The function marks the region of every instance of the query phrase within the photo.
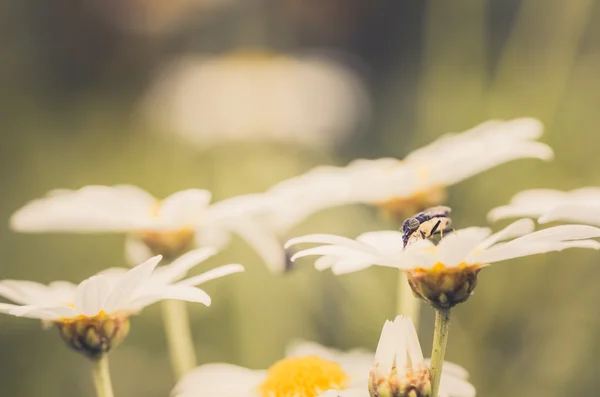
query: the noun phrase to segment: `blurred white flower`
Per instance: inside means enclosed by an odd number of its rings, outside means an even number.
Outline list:
[[[315,397],[322,396],[369,397],[368,384],[370,370],[374,361],[372,353],[359,349],[344,352],[324,347],[316,343],[304,342],[296,342],[287,348],[286,358],[275,363],[267,370],[253,370],[227,364],[206,364],[192,371],[177,384],[172,393],[172,397],[194,397],[205,393],[214,397],[246,396],[267,397]],[[455,365],[448,363],[449,370],[443,374],[440,396],[474,397],[474,390],[466,380],[467,374],[465,370]],[[411,337],[404,334],[405,330],[401,329],[402,334],[393,335],[401,340]],[[393,345],[384,347],[394,348],[399,347],[394,341]],[[411,349],[415,349],[414,340],[411,340]],[[453,372],[462,371],[458,377]],[[384,354],[378,347],[378,355]],[[391,335],[386,334],[389,342]]]
[[[241,265],[233,264],[218,267],[203,274],[180,281],[190,268],[194,267],[214,253],[212,249],[199,249],[190,252],[169,264],[156,270],[162,256],[156,256],[130,269],[111,269],[93,276],[76,285],[65,281],[56,281],[47,286],[31,281],[5,280],[0,282],[0,296],[12,301],[16,304],[0,304],[0,312],[17,316],[42,320],[46,324],[53,324],[58,326],[62,338],[73,348],[92,357],[96,357],[107,352],[123,340],[129,329],[129,316],[136,313],[148,306],[162,300],[178,300],[202,303],[209,306],[211,302],[210,297],[201,289],[196,287],[204,282],[245,270]]]
[[[335,145],[344,139],[360,121],[365,118],[368,106],[366,91],[361,81],[348,67],[325,56],[292,56],[259,52],[240,52],[225,56],[213,57],[184,58],[167,68],[150,91],[142,106],[145,116],[168,132],[177,134],[186,141],[204,148],[227,142],[277,141],[295,143],[318,147]]]
[[[11,226],[14,230],[23,232],[124,232],[128,234],[126,252],[131,263],[138,263],[154,255],[163,255],[169,262],[192,248],[203,246],[223,247],[230,242],[231,233],[239,231],[242,237],[253,238],[250,234],[243,232],[248,228],[247,223],[270,207],[269,197],[259,194],[250,194],[232,198],[210,205],[211,194],[208,190],[196,189],[184,190],[173,194],[162,200],[157,199],[149,193],[137,187],[128,185],[116,186],[87,186],[77,190],[60,189],[50,192],[46,197],[32,201],[16,212],[11,219]],[[264,258],[269,266],[274,267],[273,258]],[[277,266],[283,261],[279,258]]]
[[[409,245],[403,250],[402,233],[393,231],[373,232],[365,234],[354,240],[338,236],[322,234],[309,235],[292,239],[287,243],[286,247],[302,243],[319,243],[324,245],[299,251],[292,257],[292,261],[302,257],[315,255],[323,257],[317,260],[316,267],[321,269],[331,267],[333,272],[337,274],[352,272],[376,265],[398,268],[406,272],[413,291],[423,299],[437,308],[449,308],[468,299],[476,285],[478,271],[494,262],[570,248],[585,248],[600,249],[600,243],[588,239],[600,237],[600,228],[582,225],[566,225],[548,228],[534,232],[534,223],[529,219],[520,219],[493,235],[489,228],[474,227],[458,230],[443,237],[437,246],[429,240],[420,240]]]
[[[492,222],[505,218],[524,217],[540,218],[540,223],[548,222],[554,220],[563,220],[600,225],[600,187],[584,187],[566,192],[552,189],[533,189],[520,192],[513,196],[509,204],[495,208],[489,212],[488,219]]]
[[[314,213],[324,209],[348,204],[365,203],[380,206],[397,216],[409,216],[425,208],[442,203],[445,198],[445,187],[505,162],[516,159],[529,157],[547,160],[552,158],[553,152],[547,145],[534,141],[542,133],[542,126],[537,120],[524,118],[507,121],[489,121],[460,134],[447,134],[431,144],[409,154],[404,161],[391,158],[383,158],[375,160],[355,160],[345,167],[320,166],[302,175],[285,180],[275,185],[265,193],[271,200],[267,211],[263,208],[257,208],[258,215],[253,216],[250,211],[245,214],[255,220],[244,225],[244,236],[264,258],[269,258],[269,262],[275,264],[279,261],[280,265],[273,268],[283,269],[284,252],[280,241],[287,237],[291,229]],[[318,268],[326,263],[326,259],[318,262]],[[360,238],[370,239],[369,234]]]
[[[349,203],[365,203],[379,206],[397,215],[408,216],[429,207],[441,204],[445,199],[445,188],[501,164],[520,158],[535,158],[547,160],[553,159],[553,150],[545,144],[535,141],[542,134],[543,128],[538,120],[527,118],[522,118],[506,121],[489,121],[459,134],[447,134],[430,144],[411,153],[402,161],[392,158],[384,158],[373,160],[357,160],[344,167],[320,166],[305,174],[282,182],[271,189],[270,193],[291,198],[295,196],[321,202],[321,208]],[[312,208],[319,207],[311,204]]]
[[[424,359],[416,331],[411,319],[398,315],[394,321],[386,321],[382,331],[375,355],[375,359],[370,373],[369,384],[369,389],[371,396],[431,396],[431,378],[428,360]],[[445,361],[443,368],[438,396],[443,397],[457,396],[466,397],[472,397],[476,395],[475,388],[467,381],[468,373],[461,367]]]

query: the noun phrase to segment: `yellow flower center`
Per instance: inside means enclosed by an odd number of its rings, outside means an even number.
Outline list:
[[[429,189],[416,192],[416,193],[408,197],[394,197],[379,203],[378,206],[385,211],[396,217],[403,218],[409,217],[427,208],[438,205],[444,201],[446,197],[446,190],[442,187],[434,187]]]
[[[315,397],[330,389],[337,390],[341,390],[346,388],[349,380],[348,375],[344,372],[339,364],[325,360],[316,356],[307,356],[309,357],[288,358],[277,362],[269,368],[266,380],[259,386],[259,393],[261,397]]]

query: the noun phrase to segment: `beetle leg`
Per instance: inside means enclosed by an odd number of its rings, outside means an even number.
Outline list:
[[[439,219],[437,222],[431,230],[430,235],[431,236],[432,236],[437,233],[435,232],[438,231],[438,228],[441,223],[441,222]],[[444,231],[440,230],[440,233]]]

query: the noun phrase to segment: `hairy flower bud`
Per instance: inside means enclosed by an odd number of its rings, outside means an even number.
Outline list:
[[[448,309],[467,300],[473,292],[477,284],[477,276],[482,267],[478,265],[467,265],[455,267],[446,267],[439,264],[430,269],[416,269],[407,271],[408,281],[413,292],[419,297],[437,309]]]
[[[97,359],[121,343],[125,338],[129,332],[130,324],[128,317],[110,317],[100,314],[94,317],[83,318],[70,321],[56,322],[61,338],[71,347],[77,351],[82,353],[92,359]]]

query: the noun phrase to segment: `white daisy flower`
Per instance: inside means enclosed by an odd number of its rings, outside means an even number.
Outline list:
[[[45,285],[30,281],[6,280],[0,282],[0,296],[13,301],[14,304],[0,304],[0,312],[17,316],[42,320],[47,325],[55,325],[59,328],[61,337],[73,348],[93,358],[97,358],[121,342],[129,331],[129,316],[137,313],[147,306],[162,300],[178,300],[202,303],[209,306],[211,302],[210,297],[201,289],[196,287],[204,282],[245,270],[241,265],[233,264],[218,267],[200,275],[181,280],[190,269],[214,254],[214,250],[205,248],[191,251],[169,264],[157,269],[156,268],[162,257],[156,256],[141,264],[130,269],[113,268],[93,276],[76,285],[66,281],[58,281]]]
[[[585,187],[567,191],[563,191],[551,189],[533,189],[520,192],[513,196],[509,204],[495,208],[489,212],[488,219],[492,222],[505,218],[524,217],[540,218],[540,223],[548,222],[554,220],[562,220],[600,225],[600,187]]]
[[[32,201],[16,212],[11,219],[11,227],[18,232],[123,232],[127,234],[126,252],[131,263],[138,263],[154,255],[163,255],[165,259],[171,261],[190,249],[202,246],[224,247],[230,241],[231,233],[239,230],[242,237],[249,237],[244,231],[248,228],[247,224],[254,217],[269,208],[270,202],[269,197],[259,194],[251,194],[239,196],[210,205],[211,195],[210,191],[199,189],[188,189],[173,194],[161,201],[138,187],[127,185],[117,186],[87,186],[77,190],[60,189],[50,192],[46,197]],[[270,267],[279,266],[282,261],[280,257],[275,265],[272,257],[265,258]]]
[[[305,197],[307,192],[311,192],[313,202],[320,199],[321,208],[350,203],[365,203],[379,206],[397,215],[407,216],[432,206],[442,203],[446,197],[445,188],[503,163],[522,158],[538,158],[546,161],[553,158],[553,152],[550,147],[534,140],[541,136],[543,128],[539,121],[531,118],[521,118],[507,121],[489,121],[459,134],[447,134],[430,144],[411,153],[402,161],[391,158],[383,158],[375,160],[357,160],[344,167],[318,167],[301,176],[287,180],[270,189],[270,193],[286,197]]]
[[[179,60],[163,72],[143,103],[144,114],[153,122],[163,126],[163,130],[177,134],[186,141],[203,148],[228,142],[275,141],[297,143],[315,147],[332,146],[342,141],[368,114],[369,102],[364,85],[356,74],[343,63],[322,55],[301,56],[249,51],[214,57],[188,57]]]
[[[431,396],[431,377],[429,367],[429,360],[424,359],[421,348],[415,328],[410,318],[399,316],[393,321],[386,321],[382,331],[369,379],[369,389],[371,397],[380,396]],[[454,396],[475,397],[475,388],[467,381],[468,372],[456,364],[444,363],[438,394],[438,397],[447,397]]]
[[[252,396],[259,397],[317,397],[321,396],[334,397],[369,397],[370,371],[374,364],[373,354],[359,349],[347,352],[343,352],[321,346],[315,343],[297,342],[288,347],[286,358],[275,363],[267,370],[252,370],[229,364],[209,364],[201,366],[184,377],[173,390],[172,397],[194,397],[205,393],[214,397]],[[383,360],[392,355],[391,359],[408,364],[407,358],[411,353],[414,359],[417,350],[420,357],[419,363],[415,359],[414,364],[424,371],[428,371],[413,327],[412,331],[401,322],[410,320],[397,318],[394,323],[386,322],[375,357],[375,365],[383,370]],[[466,370],[448,362],[448,370],[442,376],[440,396],[475,397],[474,387],[468,383]],[[397,323],[399,327],[392,326]]]
[[[406,272],[412,289],[420,297],[438,309],[447,309],[468,299],[476,285],[478,272],[489,264],[515,258],[572,248],[585,248],[600,249],[600,243],[590,239],[600,237],[600,228],[582,225],[565,225],[548,228],[534,232],[534,223],[529,219],[520,219],[493,235],[489,228],[474,227],[458,230],[443,237],[437,246],[429,240],[420,240],[403,248],[402,233],[393,231],[372,232],[354,240],[338,236],[322,234],[309,235],[292,239],[287,243],[286,247],[302,243],[315,243],[324,245],[299,251],[293,256],[292,260],[311,255],[322,256],[315,264],[321,269],[329,267],[336,273],[343,273],[363,269],[372,265],[378,265],[397,268]]]

